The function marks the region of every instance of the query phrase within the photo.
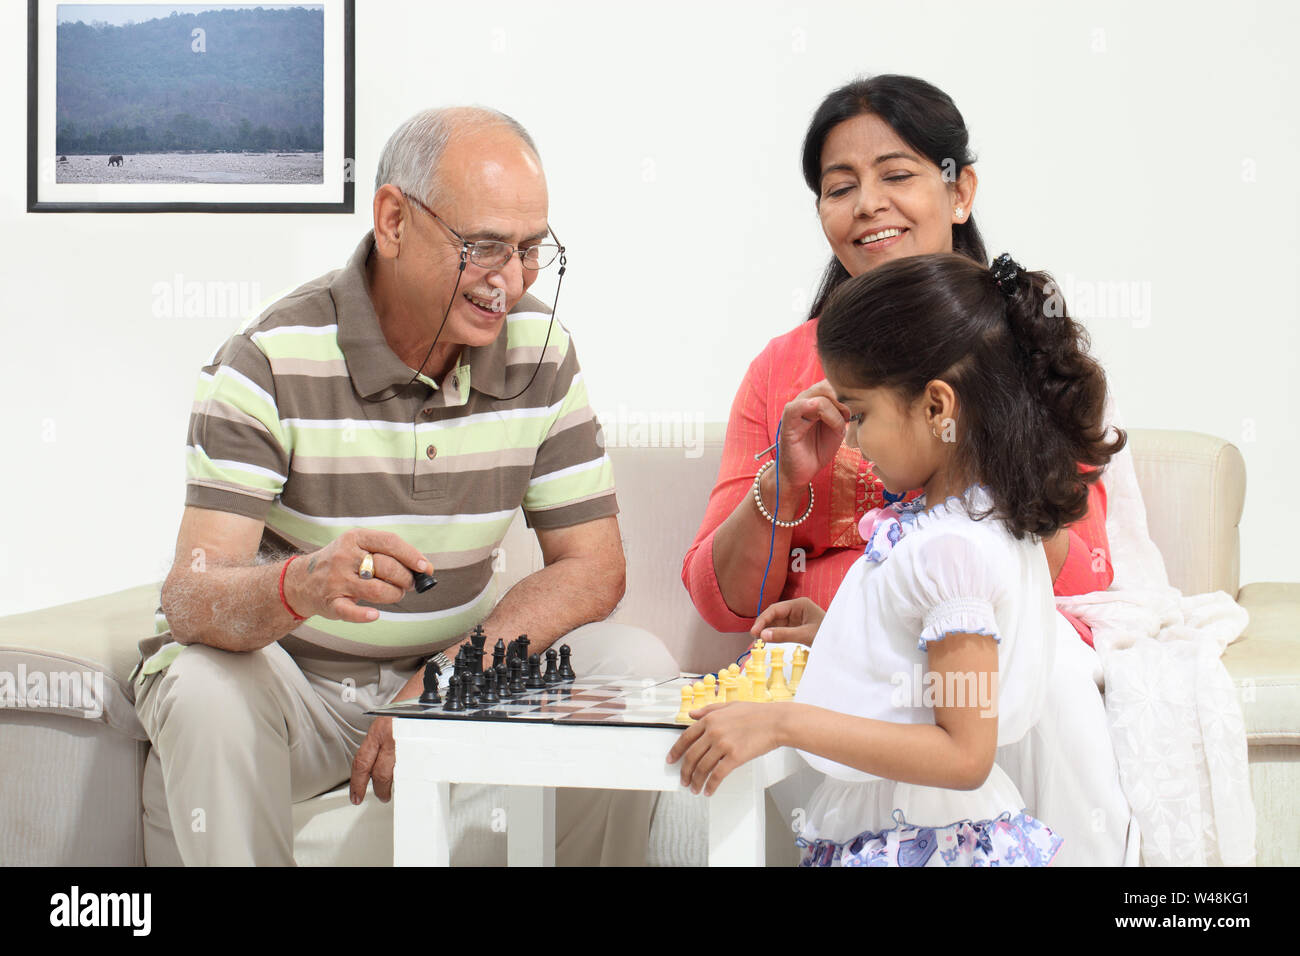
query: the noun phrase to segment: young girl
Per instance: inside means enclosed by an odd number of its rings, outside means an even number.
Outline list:
[[[1102,421],[1106,387],[1103,371],[1087,353],[1087,335],[1068,315],[1047,275],[1027,272],[1005,255],[989,270],[964,257],[949,254],[909,257],[846,281],[827,304],[818,332],[818,348],[831,390],[825,409],[848,421],[847,441],[857,444],[891,494],[924,487],[922,499],[870,513],[862,520],[866,551],[853,565],[822,620],[815,607],[799,607],[808,641],[816,644],[794,702],[787,704],[722,704],[701,709],[668,756],[681,761],[682,784],[710,794],[733,768],[778,746],[795,746],[825,778],[807,804],[800,839],[806,865],[1047,865],[1061,848],[1061,837],[1025,811],[1020,791],[994,762],[996,749],[1024,738],[1039,717],[1051,673],[1057,628],[1051,577],[1040,540],[1080,517],[1101,467],[1125,444],[1123,432],[1108,440]]]

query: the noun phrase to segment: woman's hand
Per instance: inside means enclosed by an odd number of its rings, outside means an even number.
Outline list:
[[[822,380],[801,393],[786,405],[782,415],[780,437],[780,478],[792,488],[800,488],[810,482],[819,471],[831,462],[838,448],[843,442],[846,421],[849,415],[847,408],[835,400],[834,392],[828,381]]]
[[[672,764],[681,759],[681,783],[696,793],[714,794],[721,782],[731,771],[749,761],[780,746],[783,721],[793,704],[733,702],[707,706],[691,713],[697,722],[685,729],[668,754],[667,763]]]
[[[790,600],[777,602],[764,609],[751,628],[751,634],[767,643],[779,643],[792,642],[811,646],[826,612],[808,597],[800,597]]]

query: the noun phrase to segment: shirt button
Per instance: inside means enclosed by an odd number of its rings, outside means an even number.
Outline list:
[[[437,450],[435,446],[431,444],[427,447],[426,452],[427,457],[431,460],[435,458],[437,454]]]

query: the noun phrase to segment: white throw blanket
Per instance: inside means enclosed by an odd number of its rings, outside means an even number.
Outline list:
[[[1249,785],[1245,731],[1237,692],[1220,659],[1225,647],[1241,635],[1249,619],[1246,611],[1222,591],[1187,597],[1169,585],[1164,561],[1148,534],[1146,511],[1128,447],[1110,461],[1103,475],[1109,502],[1106,524],[1115,576],[1110,590],[1057,599],[1057,606],[1082,619],[1092,630],[1104,679],[1106,708],[1122,786],[1141,828],[1144,865],[1253,865],[1255,858],[1255,812]],[[1108,398],[1107,422],[1122,427],[1113,399]]]

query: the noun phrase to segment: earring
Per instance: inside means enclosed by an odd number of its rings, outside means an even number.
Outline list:
[[[939,438],[940,436],[938,434],[936,429],[932,425],[932,434],[935,438]]]
[[[960,206],[955,208],[955,212],[956,216],[959,221],[963,218],[963,211]]]

